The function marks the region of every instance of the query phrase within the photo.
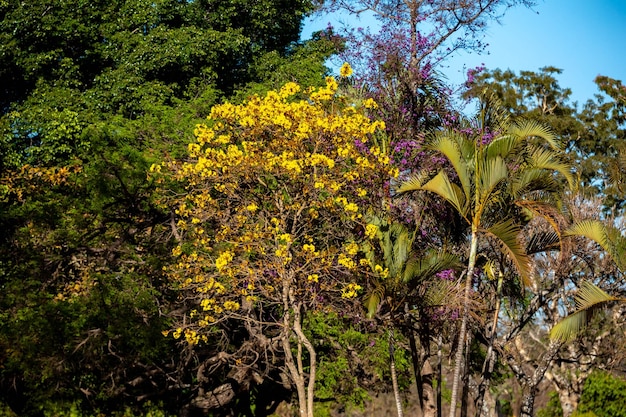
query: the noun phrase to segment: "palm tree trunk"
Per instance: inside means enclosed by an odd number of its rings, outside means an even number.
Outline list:
[[[390,365],[390,369],[395,400],[396,404],[397,412],[397,417],[403,417],[402,401],[401,401],[397,377],[395,362],[393,343],[393,339],[392,330],[388,330],[389,340],[389,345]]]
[[[461,377],[461,369],[463,365],[465,342],[467,331],[467,325],[469,317],[469,311],[470,295],[472,286],[474,270],[477,254],[478,238],[477,227],[472,223],[472,228],[470,252],[466,277],[463,306],[461,321],[461,328],[459,333],[457,350],[455,356],[455,366],[453,376],[453,380],[450,410],[449,417],[456,417],[457,402],[459,397],[459,388]]]
[[[416,342],[416,335],[412,326],[409,331],[410,337],[410,345],[417,393],[418,395],[418,403],[421,417],[436,417],[437,409],[433,381],[435,372],[432,367],[429,360],[430,354],[430,349],[427,342],[421,341],[419,351]],[[429,332],[427,325],[425,325],[424,331]],[[429,335],[426,340],[430,340]]]

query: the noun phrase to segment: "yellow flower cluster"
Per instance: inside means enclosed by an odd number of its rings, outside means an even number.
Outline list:
[[[223,251],[216,260],[215,262],[215,266],[220,273],[226,266],[230,262],[232,261],[234,257],[234,253],[230,251]]]
[[[351,258],[342,253],[341,252],[338,256],[337,263],[340,265],[345,267],[349,269],[355,269],[356,267],[356,262]]]
[[[368,239],[372,239],[377,236],[378,228],[376,225],[372,224],[367,224],[365,230],[365,234]]]
[[[350,65],[346,62],[341,66],[340,71],[340,76],[343,77],[349,77],[352,75],[353,71]]]
[[[374,268],[374,271],[380,275],[383,279],[388,277],[389,272],[388,268],[384,268],[380,265],[376,264]]]
[[[359,285],[354,283],[350,283],[342,289],[342,298],[346,298],[347,299],[356,297],[358,295],[358,291],[362,290],[362,287]]]

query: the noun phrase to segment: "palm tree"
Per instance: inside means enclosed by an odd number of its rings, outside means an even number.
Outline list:
[[[398,188],[398,195],[415,191],[427,191],[437,194],[451,204],[469,226],[469,248],[464,293],[464,298],[453,379],[450,417],[455,417],[469,316],[469,303],[480,242],[486,235],[500,243],[500,250],[506,254],[524,284],[530,284],[529,259],[518,238],[522,222],[535,214],[541,214],[549,203],[544,196],[563,188],[554,173],[560,173],[571,186],[573,179],[568,166],[561,161],[561,146],[548,129],[534,122],[528,121],[513,123],[499,111],[494,99],[483,99],[475,121],[462,130],[447,130],[434,133],[429,148],[445,157],[451,165],[452,171],[441,170],[432,178],[419,174],[402,183]]]
[[[412,329],[412,325],[403,326],[407,320],[407,314],[418,308],[418,304],[431,300],[445,298],[439,293],[447,291],[443,286],[430,286],[431,293],[419,300],[414,297],[417,288],[425,283],[427,279],[444,270],[458,268],[460,264],[457,256],[443,251],[427,251],[419,254],[413,247],[417,230],[410,232],[406,226],[398,222],[390,223],[371,215],[369,223],[378,227],[375,240],[364,242],[361,249],[372,270],[372,289],[365,298],[368,318],[374,317],[384,304],[388,308],[390,369],[396,403],[398,417],[402,417],[403,413],[397,380],[394,353],[393,327],[408,327]],[[415,343],[411,343],[414,370],[419,392],[421,391],[419,373],[420,364],[416,363]],[[408,337],[412,341],[414,336],[412,330]],[[420,395],[420,405],[422,405],[422,396]]]

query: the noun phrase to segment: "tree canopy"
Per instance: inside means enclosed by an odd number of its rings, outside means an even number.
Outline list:
[[[571,91],[558,83],[559,68],[548,66],[532,71],[472,69],[461,97],[439,72],[449,54],[459,50],[481,51],[483,30],[510,7],[533,3],[519,0],[424,1],[200,0],[27,1],[0,0],[0,385],[0,412],[27,416],[236,415],[346,416],[358,409],[435,416],[460,407],[465,415],[488,416],[508,400],[512,412],[530,417],[544,387],[553,387],[566,417],[577,408],[601,414],[594,396],[607,383],[592,370],[623,371],[625,357],[613,351],[623,340],[624,315],[615,302],[624,299],[622,218],[625,115],[624,84],[604,75],[596,79],[600,94],[581,104],[570,102]],[[326,28],[307,39],[299,38],[304,19],[319,10],[377,14],[382,31]],[[478,104],[475,118],[467,118],[457,105],[462,98]],[[335,77],[327,66],[330,58],[340,62]]]

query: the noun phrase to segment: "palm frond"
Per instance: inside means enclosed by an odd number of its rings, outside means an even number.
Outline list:
[[[466,217],[468,210],[467,201],[467,196],[459,186],[451,182],[450,181],[447,175],[444,171],[440,171],[435,177],[422,186],[422,189],[436,194],[448,201],[462,216]]]
[[[534,120],[523,120],[517,122],[510,127],[509,132],[511,134],[523,138],[537,137],[545,140],[554,150],[561,150],[563,147],[562,143],[558,140],[552,131],[547,127]]]
[[[459,308],[462,306],[463,296],[463,287],[454,282],[445,280],[433,280],[429,285],[424,297],[424,303],[429,306],[433,307],[444,306],[452,308]]]
[[[558,196],[562,189],[562,187],[559,183],[556,178],[549,174],[543,169],[526,168],[521,172],[516,174],[512,179],[510,183],[510,192],[513,198],[517,200],[525,198],[535,198],[536,194]]]
[[[508,177],[508,170],[504,160],[498,156],[497,157],[486,159],[481,165],[482,172],[479,178],[477,190],[481,202],[487,202],[492,192],[496,189],[498,185]]]
[[[505,158],[510,155],[515,153],[522,143],[519,137],[515,135],[506,134],[498,136],[491,142],[487,145],[484,152],[487,158],[493,158],[498,157]]]
[[[458,136],[450,134],[449,135],[441,134],[435,136],[434,140],[429,145],[430,148],[444,155],[449,161],[458,177],[465,195],[466,196],[470,195],[470,190],[471,178],[465,158],[463,156],[459,141],[454,139],[460,139]]]
[[[497,223],[487,229],[486,232],[499,240],[502,245],[503,252],[507,254],[515,266],[524,284],[529,286],[530,282],[530,270],[529,259],[518,238],[518,236],[521,228],[510,219]]]
[[[492,91],[485,90],[481,95],[481,99],[479,103],[479,110],[477,116],[478,127],[488,128],[496,130],[503,130],[510,124],[510,115],[506,110],[498,96]]]
[[[425,171],[421,171],[416,173],[412,173],[408,178],[399,183],[397,187],[393,190],[396,194],[400,194],[412,192],[422,190],[422,186],[430,179],[430,175]]]
[[[561,240],[559,234],[555,231],[547,231],[545,232],[541,232],[534,234],[529,238],[527,242],[525,251],[527,255],[531,255],[539,253],[561,249]]]
[[[550,332],[551,339],[558,340],[565,342],[569,341],[581,332],[588,324],[595,312],[605,307],[610,303],[616,301],[626,301],[610,295],[589,281],[584,281],[582,284],[575,297],[576,306],[577,310],[562,320],[553,327]]]
[[[459,269],[461,265],[460,259],[454,254],[439,250],[432,250],[419,257],[415,256],[410,257],[406,264],[402,278],[403,282],[414,286],[428,278],[433,276],[439,272],[450,269]]]
[[[375,316],[377,312],[385,293],[385,288],[380,282],[376,282],[375,287],[365,296],[364,303],[365,307],[367,310],[367,317],[371,319]]]
[[[564,233],[565,236],[583,236],[599,244],[609,255],[621,270],[623,266],[623,263],[617,247],[611,238],[607,226],[603,223],[597,220],[584,220],[576,223],[569,227]]]
[[[573,188],[574,184],[574,178],[571,171],[571,166],[560,160],[555,152],[544,148],[536,148],[530,155],[530,163],[533,168],[545,170],[547,172],[557,172],[563,176],[567,181],[570,188]]]
[[[520,200],[515,202],[516,205],[522,208],[532,215],[532,217],[538,216],[548,222],[554,231],[560,238],[561,234],[561,229],[560,225],[565,222],[562,212],[557,208],[553,201],[527,200]]]
[[[385,243],[384,260],[386,265],[389,269],[390,276],[395,279],[400,279],[401,272],[408,259],[408,255],[411,249],[413,243],[405,226],[399,223],[393,223],[389,226],[388,233],[385,233]]]

